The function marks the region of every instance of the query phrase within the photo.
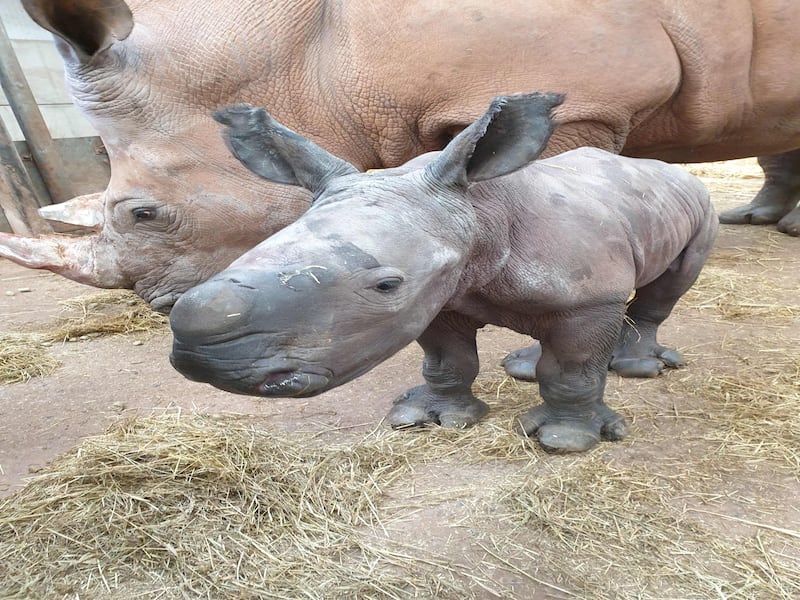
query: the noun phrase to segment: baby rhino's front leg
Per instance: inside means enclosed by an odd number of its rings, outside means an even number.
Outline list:
[[[448,427],[465,428],[473,425],[488,412],[488,406],[474,396],[471,389],[478,372],[479,366],[476,344],[477,325],[465,317],[449,312],[436,318],[418,340],[425,353],[422,372],[427,383],[407,391],[394,401],[394,405],[386,419],[392,427],[418,426],[431,423]]]
[[[609,359],[624,315],[624,303],[617,307],[607,307],[555,323],[542,338],[542,356],[538,363],[536,374],[543,403],[519,417],[519,424],[523,433],[531,437],[535,436],[546,450],[556,452],[572,452],[589,450],[602,439],[620,440],[628,433],[624,418],[606,405],[603,399]]]

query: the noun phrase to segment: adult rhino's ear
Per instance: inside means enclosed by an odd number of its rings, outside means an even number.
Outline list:
[[[425,167],[430,177],[446,185],[465,186],[469,183],[486,180],[511,173],[527,165],[538,157],[546,146],[555,126],[550,112],[564,101],[564,95],[552,93],[533,93],[498,97],[493,100],[487,112],[479,119],[466,128],[449,143],[437,159]]]
[[[132,12],[124,0],[22,0],[22,4],[29,15],[37,24],[57,36],[57,47],[65,61],[85,63],[111,46],[114,42],[124,40],[133,29],[134,23]]]
[[[220,123],[227,126],[223,133],[226,144],[239,161],[251,171],[264,179],[277,183],[301,186],[314,193],[320,191],[328,181],[335,177],[358,172],[353,165],[336,157],[320,147],[277,122],[264,109],[245,104],[226,106],[214,113],[213,117]]]

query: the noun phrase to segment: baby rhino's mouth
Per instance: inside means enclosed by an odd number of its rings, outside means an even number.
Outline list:
[[[258,388],[258,395],[266,397],[304,397],[311,396],[325,391],[330,380],[329,377],[313,373],[299,371],[285,370],[283,371],[275,371],[267,375]]]

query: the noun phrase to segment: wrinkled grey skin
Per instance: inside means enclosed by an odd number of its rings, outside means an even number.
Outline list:
[[[553,89],[569,94],[557,115],[561,124],[544,155],[589,145],[616,152],[677,162],[693,162],[759,155],[768,178],[752,204],[722,214],[726,222],[774,223],[789,235],[800,235],[800,71],[800,3],[783,0],[607,0],[600,2],[557,0],[473,0],[467,5],[447,0],[135,0],[21,0],[33,19],[53,33],[65,63],[68,91],[99,133],[108,151],[113,176],[106,191],[46,209],[48,217],[96,229],[85,237],[48,236],[40,239],[0,234],[0,255],[30,267],[49,269],[91,286],[132,288],[155,308],[166,312],[183,291],[221,271],[235,258],[299,216],[308,206],[309,194],[298,187],[276,186],[254,177],[227,153],[210,114],[227,103],[246,102],[265,107],[281,121],[361,169],[397,166],[424,152],[441,149],[448,140],[480,115],[493,95]]]
[[[456,137],[442,152],[425,155],[400,168],[365,174],[277,123],[263,110],[240,104],[219,112],[231,149],[247,168],[276,183],[302,185],[316,197],[312,208],[297,221],[236,260],[227,270],[181,296],[169,317],[174,335],[171,363],[186,376],[237,393],[263,396],[312,396],[356,378],[416,339],[424,350],[424,384],[398,397],[387,419],[393,427],[433,422],[452,427],[469,427],[488,411],[470,389],[478,371],[476,330],[489,322],[541,339],[541,357],[535,368],[543,403],[519,418],[522,430],[552,451],[586,451],[602,438],[617,440],[626,434],[625,420],[602,402],[608,367],[625,376],[650,377],[684,362],[678,353],[657,343],[657,328],[696,278],[713,244],[718,223],[703,184],[682,169],[657,161],[626,158],[588,147],[536,162],[552,131],[550,112],[563,98],[554,94],[526,94],[496,99],[486,114]]]

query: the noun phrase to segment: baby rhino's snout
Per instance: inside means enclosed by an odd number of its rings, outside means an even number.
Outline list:
[[[181,296],[175,304],[170,314],[170,324],[175,340],[190,347],[201,345],[215,338],[224,338],[225,334],[236,331],[242,322],[247,321],[254,306],[257,290],[252,286],[244,284],[234,277],[226,277],[212,279],[190,290]]]
[[[331,372],[325,367],[309,365],[298,350],[295,335],[299,323],[302,328],[315,312],[307,300],[315,298],[313,292],[323,281],[305,270],[281,271],[239,269],[225,272],[185,293],[176,303],[169,317],[174,337],[170,361],[174,368],[190,380],[208,383],[228,392],[269,397],[310,396],[325,390],[330,382]]]

